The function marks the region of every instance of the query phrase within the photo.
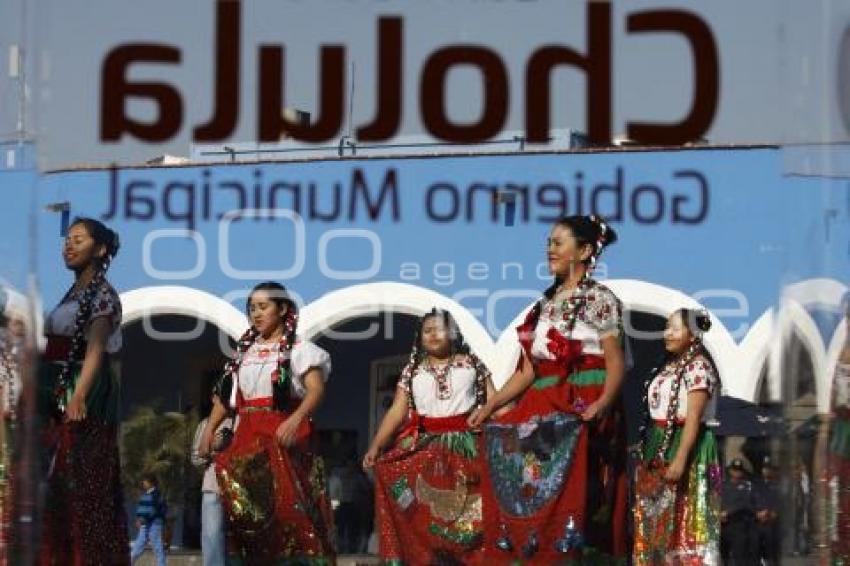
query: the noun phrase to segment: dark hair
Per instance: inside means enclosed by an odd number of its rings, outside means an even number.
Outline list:
[[[673,312],[670,316],[678,315],[683,320],[692,336],[698,341],[699,346],[697,354],[706,358],[712,367],[716,375],[719,383],[721,378],[718,368],[712,356],[705,346],[701,339],[702,333],[707,332],[711,327],[711,322],[710,317],[707,311],[695,309],[681,308]],[[662,366],[671,358],[672,354],[666,351],[653,369],[653,375],[661,370]]]
[[[577,242],[581,245],[589,244],[595,248],[594,253],[599,253],[606,247],[616,242],[618,238],[616,232],[598,216],[571,215],[561,218],[554,225],[570,229]]]
[[[441,318],[449,334],[450,350],[450,355],[462,354],[467,356],[476,373],[475,382],[475,397],[477,406],[482,406],[486,400],[486,383],[491,377],[491,373],[486,366],[471,349],[465,341],[457,323],[449,311],[434,307],[419,319],[408,363],[403,368],[400,379],[406,386],[408,405],[409,409],[415,410],[412,386],[412,379],[426,355],[422,342],[422,332],[425,322],[432,318]]]
[[[269,295],[272,301],[276,303],[281,310],[286,306],[290,311],[297,312],[297,306],[290,297],[285,287],[279,283],[272,281],[266,281],[258,284],[251,291],[246,301],[246,313],[250,314],[250,301],[254,294],[259,291],[266,291]]]
[[[417,346],[420,352],[424,352],[424,346],[422,342],[422,333],[426,322],[433,318],[439,318],[443,323],[448,334],[450,351],[451,355],[462,353],[466,354],[469,350],[463,339],[458,326],[454,318],[449,311],[435,308],[433,308],[419,319],[416,332]]]
[[[588,245],[592,247],[591,256],[584,262],[591,270],[599,256],[606,247],[616,242],[618,238],[617,233],[600,217],[596,215],[587,216],[581,215],[564,216],[553,225],[569,229],[579,246]],[[546,297],[551,299],[562,282],[560,277],[556,276],[551,286],[543,292]]]
[[[680,308],[674,312],[671,316],[675,315],[679,315],[681,319],[685,324],[692,335],[697,336],[702,333],[710,330],[712,324],[708,312],[701,310],[684,308]]]
[[[59,416],[65,412],[66,394],[72,384],[71,368],[73,363],[81,359],[85,352],[86,337],[85,333],[97,294],[106,283],[106,274],[120,247],[119,237],[116,232],[108,228],[101,222],[91,218],[83,217],[76,217],[70,226],[83,225],[96,244],[105,246],[105,256],[95,259],[96,267],[94,275],[82,292],[82,296],[79,302],[79,309],[76,315],[71,345],[68,351],[66,362],[60,371],[54,393],[55,402]],[[73,289],[73,285],[65,297],[71,296]]]
[[[78,225],[83,225],[91,238],[92,238],[97,246],[104,245],[106,250],[106,256],[110,259],[115,258],[120,248],[120,243],[118,234],[96,219],[85,217],[76,217],[72,222],[68,228]]]
[[[142,481],[146,481],[154,486],[158,486],[158,480],[155,474],[151,472],[146,472],[142,474],[141,479]]]
[[[282,409],[286,407],[289,396],[289,382],[292,378],[291,359],[292,350],[296,340],[298,318],[297,307],[284,286],[274,281],[267,281],[258,284],[253,288],[246,302],[246,310],[250,315],[250,299],[257,291],[266,291],[279,308],[288,307],[282,321],[284,330],[279,343],[278,364],[273,384],[273,395],[275,407]],[[226,398],[230,397],[234,385],[233,376],[238,372],[245,354],[254,343],[259,332],[252,324],[238,340],[235,357],[226,363],[221,377],[213,388],[214,394],[227,406]]]

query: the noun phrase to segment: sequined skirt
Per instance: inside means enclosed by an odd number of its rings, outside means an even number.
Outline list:
[[[87,398],[88,416],[84,421],[68,423],[52,419],[50,400],[51,386],[59,375],[60,365],[46,362],[40,367],[39,386],[44,393],[41,404],[46,428],[45,466],[47,470],[47,484],[39,561],[40,565],[129,564],[128,534],[121,480],[117,423],[118,379],[110,370],[108,363],[104,363]],[[75,382],[81,368],[77,366],[73,373]]]
[[[239,423],[230,446],[215,459],[215,469],[227,518],[228,550],[228,564],[265,565],[326,565],[336,563],[330,539],[333,524],[322,458],[315,454],[312,445],[312,425],[305,420],[300,426],[295,445],[289,449],[281,448],[275,436],[276,429],[286,418],[286,414],[272,410],[241,412]]]
[[[434,433],[409,431],[401,435],[394,448],[384,454],[375,466],[375,498],[380,557],[388,564],[480,564],[482,557],[482,515],[480,437],[467,430]]]
[[[657,454],[664,436],[664,428],[657,424],[650,429],[642,460],[637,469],[635,479],[635,537],[633,551],[633,565],[720,565],[720,494],[722,483],[717,447],[713,432],[702,430],[699,434],[683,477],[676,485],[663,479],[664,466],[652,466],[647,463]],[[674,457],[683,430],[681,426],[675,431],[664,461],[668,462]]]

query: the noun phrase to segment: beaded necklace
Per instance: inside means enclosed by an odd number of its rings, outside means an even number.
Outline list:
[[[105,282],[105,275],[113,258],[107,254],[103,259],[91,280],[82,290],[78,310],[76,314],[71,344],[67,357],[60,370],[54,390],[54,395],[59,413],[63,415],[67,407],[67,393],[73,386],[72,368],[80,359],[84,353],[83,348],[86,341],[85,331],[92,311],[95,298]],[[62,303],[75,294],[75,289],[73,285],[63,298]]]
[[[295,340],[298,316],[294,309],[290,308],[283,320],[283,332],[279,341],[277,365],[277,370],[273,376],[274,382],[280,386],[283,391],[288,391],[286,386],[291,379],[291,354]],[[252,325],[242,336],[237,343],[236,355],[225,364],[223,374],[216,387],[216,393],[221,398],[224,388],[225,381],[229,379],[233,384],[243,361],[246,353],[256,341],[260,333]]]
[[[467,356],[470,364],[475,369],[475,381],[474,388],[475,406],[480,407],[485,404],[487,395],[486,382],[491,377],[491,372],[477,355],[473,352],[461,337],[460,342],[456,347],[451,359],[454,360],[456,354],[463,354]],[[416,407],[413,393],[412,380],[426,355],[419,347],[420,339],[418,331],[414,337],[414,341],[408,361],[401,373],[400,382],[404,385],[409,410],[414,412]],[[440,393],[440,379],[444,380],[450,389],[450,374],[452,365],[451,361],[443,369],[445,376],[436,374],[441,371],[432,368],[431,372],[436,378],[439,397]],[[447,399],[451,397],[451,391],[444,388],[441,399]]]

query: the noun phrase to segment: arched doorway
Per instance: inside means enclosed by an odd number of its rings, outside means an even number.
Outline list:
[[[222,339],[232,347],[232,340],[214,324],[184,315],[156,315],[144,321],[140,320],[123,325],[124,346],[118,357],[121,364],[122,382],[122,409],[124,416],[129,415],[135,406],[155,404],[164,411],[187,412],[193,410],[199,411],[207,404],[207,397],[227,358],[221,350]]]
[[[330,494],[335,510],[339,552],[358,554],[368,551],[368,542],[373,530],[373,496],[370,483],[359,469],[360,461],[388,405],[392,402],[401,370],[407,361],[418,322],[417,316],[389,311],[368,314],[341,321],[313,336],[312,340],[331,354],[333,366],[324,401],[316,415],[321,448],[328,474]]]
[[[222,345],[233,347],[232,340],[214,324],[182,314],[160,314],[130,322],[123,327],[124,346],[117,358],[121,368],[122,390],[121,408],[123,417],[121,431],[122,473],[128,505],[139,495],[139,477],[146,472],[155,472],[169,501],[169,531],[172,548],[200,548],[200,485],[202,470],[192,467],[188,460],[197,423],[209,413],[211,390],[226,360]]]
[[[624,312],[625,327],[630,330],[626,333],[625,346],[627,369],[622,394],[627,423],[628,444],[632,444],[638,440],[638,432],[643,414],[644,389],[653,376],[652,371],[663,360],[665,352],[663,340],[663,333],[666,323],[666,318],[657,314],[636,310]]]

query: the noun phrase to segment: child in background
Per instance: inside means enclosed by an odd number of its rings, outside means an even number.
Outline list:
[[[157,566],[166,566],[166,561],[163,540],[163,532],[166,514],[166,503],[161,494],[156,477],[149,473],[143,476],[141,483],[143,492],[137,503],[136,508],[137,525],[139,529],[137,538],[133,544],[131,552],[131,563],[135,563],[144,551],[146,544],[150,543],[156,556]]]

